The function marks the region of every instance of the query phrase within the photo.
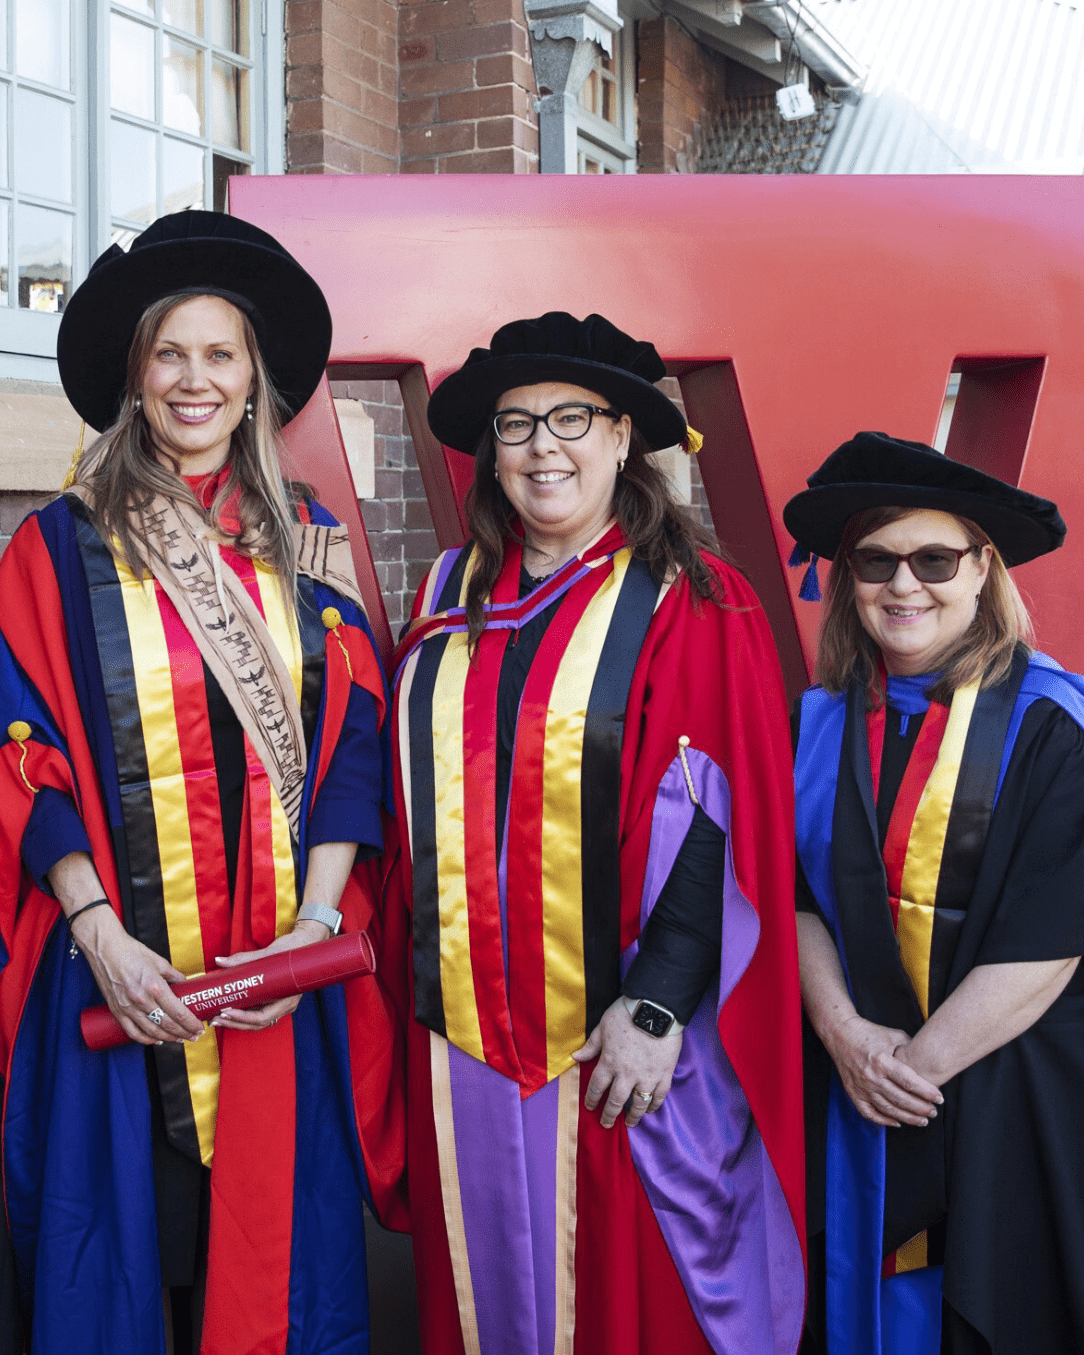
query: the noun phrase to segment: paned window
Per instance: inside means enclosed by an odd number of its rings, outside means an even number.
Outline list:
[[[43,323],[38,317],[59,313],[71,291],[80,189],[74,154],[79,123],[74,74],[72,0],[0,0],[0,348],[11,348],[21,314],[30,337],[31,350],[47,345],[55,323]]]
[[[230,175],[283,172],[283,0],[0,0],[0,376],[56,380],[55,345],[60,313],[94,258],[115,241],[124,246],[159,214],[195,207],[224,209]]]
[[[248,0],[129,0],[111,5],[109,18],[110,156],[110,211],[112,239],[126,245],[145,225],[163,213],[204,206],[224,209],[228,176],[250,172],[255,160],[252,132],[253,67]]]
[[[612,54],[600,54],[580,93],[580,106],[619,130],[621,124],[619,104],[618,55],[617,50]],[[620,47],[620,36],[615,41],[615,49]]]
[[[580,92],[577,116],[577,171],[582,174],[632,173],[636,172],[636,144],[632,20],[626,17],[623,29],[613,34],[613,54],[600,53]]]

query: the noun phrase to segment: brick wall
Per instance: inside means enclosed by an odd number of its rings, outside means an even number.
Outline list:
[[[637,23],[637,82],[639,151],[638,170],[644,173],[671,173],[685,169],[701,127],[712,119],[726,95],[726,58],[696,43],[673,19],[665,17]]]
[[[692,514],[697,521],[714,535],[714,528],[707,499],[699,469],[699,463],[696,455],[689,458],[689,503]],[[664,393],[671,399],[684,414],[685,408],[678,379],[666,376],[659,384]]]
[[[538,151],[537,117],[534,110],[535,85],[522,0],[401,0],[399,11],[400,173],[527,173],[537,169]]]
[[[361,501],[361,511],[393,634],[407,617],[416,590],[437,553],[437,544],[412,442],[407,426],[398,382],[392,381],[333,382],[335,396],[360,400],[374,422],[374,459],[375,499]]]
[[[286,0],[287,165],[290,173],[395,173],[398,168],[398,5],[392,0]]]

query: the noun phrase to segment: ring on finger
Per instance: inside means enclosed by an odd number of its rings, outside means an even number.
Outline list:
[[[649,1105],[653,1098],[653,1093],[646,1093],[637,1091],[635,1094],[637,1099],[638,1100]]]
[[[145,1014],[147,1018],[159,1027],[162,1024],[164,1013],[161,1008],[156,1008]]]

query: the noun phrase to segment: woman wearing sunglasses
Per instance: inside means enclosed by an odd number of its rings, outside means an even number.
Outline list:
[[[1077,1145],[1084,1118],[1084,979],[1077,966],[1084,944],[1084,684],[1029,647],[1030,619],[1006,568],[1056,549],[1066,533],[1055,505],[913,443],[862,432],[831,455],[783,512],[787,527],[807,552],[832,559],[818,648],[817,685],[803,696],[797,715],[798,936],[807,1033],[807,1137],[810,1173],[811,1294],[806,1348],[810,1351],[928,1355],[1064,1355],[1084,1349],[1084,1156]]]

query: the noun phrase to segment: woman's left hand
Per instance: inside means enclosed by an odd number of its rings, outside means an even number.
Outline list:
[[[612,1127],[623,1110],[627,1127],[636,1127],[645,1113],[658,1111],[667,1095],[682,1045],[682,1035],[679,1031],[658,1039],[634,1026],[623,999],[619,998],[607,1010],[583,1047],[571,1055],[580,1063],[598,1058],[585,1095],[585,1107],[592,1112],[606,1095],[601,1115],[601,1125],[606,1128]]]
[[[245,1009],[225,1008],[212,1019],[210,1025],[237,1030],[264,1030],[274,1025],[280,1018],[293,1012],[300,1002],[300,994],[261,1006]],[[268,947],[250,952],[242,952],[226,957],[216,957],[216,963],[227,968],[259,960],[270,955],[326,939],[330,932],[321,922],[302,921],[295,923],[293,930],[277,938]]]

